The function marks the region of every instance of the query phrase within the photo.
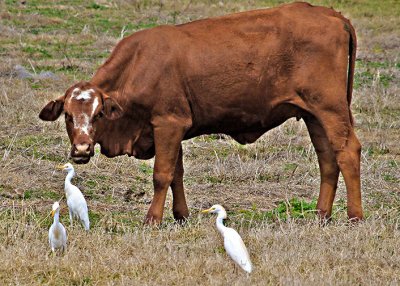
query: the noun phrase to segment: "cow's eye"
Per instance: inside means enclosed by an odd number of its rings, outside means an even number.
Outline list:
[[[101,111],[100,113],[99,113],[93,117],[93,121],[95,121],[102,117],[103,115]]]
[[[73,120],[72,116],[66,113],[65,112],[65,117],[66,121],[71,122],[73,122]]]

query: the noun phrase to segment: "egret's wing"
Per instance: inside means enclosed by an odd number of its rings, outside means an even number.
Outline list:
[[[59,226],[60,226],[61,238],[62,244],[65,248],[67,240],[67,235],[65,227],[60,223]]]
[[[70,208],[71,207],[70,204],[73,204],[74,201],[78,199],[78,200],[82,197],[84,200],[82,192],[76,186],[71,184],[72,185],[68,185],[65,189],[67,196],[67,204]]]
[[[53,223],[49,229],[48,237],[49,239],[49,244],[51,245],[53,238],[53,231],[54,225]]]
[[[69,189],[69,195],[67,199],[67,204],[69,208],[73,215],[78,217],[80,219],[84,226],[86,230],[88,230],[90,225],[88,211],[87,203],[82,193],[76,186],[70,184]]]
[[[87,203],[82,193],[76,193],[70,198],[71,202],[72,208],[71,208],[74,214],[74,215],[78,216],[78,217],[84,225],[85,229],[88,230],[89,228],[89,219]]]
[[[231,228],[227,228],[227,229],[224,233],[224,246],[228,255],[242,268],[247,272],[251,272],[252,267],[249,254],[246,247],[242,239],[239,234],[235,230]]]
[[[67,203],[69,208],[73,211],[73,213],[77,214],[81,208],[86,206],[87,207],[86,201],[82,194],[82,193],[78,192],[80,193],[75,193],[69,196]]]
[[[89,218],[88,209],[86,201],[82,201],[80,204],[78,212],[79,217],[82,223],[83,223],[86,230],[89,230],[90,225]]]

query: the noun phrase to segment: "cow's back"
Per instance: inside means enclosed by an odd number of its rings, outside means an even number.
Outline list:
[[[276,8],[246,12],[210,19],[201,20],[175,27],[180,32],[177,50],[178,61],[184,66],[180,68],[189,88],[187,94],[192,108],[194,125],[203,133],[206,129],[208,133],[219,132],[238,133],[242,129],[267,130],[287,119],[281,112],[279,105],[285,102],[289,102],[297,95],[297,91],[313,80],[307,77],[315,70],[315,62],[322,62],[328,58],[336,57],[338,53],[345,52],[343,59],[346,65],[339,68],[347,69],[347,54],[349,35],[346,29],[347,22],[340,14],[331,9],[312,6],[306,3],[295,3]],[[341,74],[345,83],[347,74],[345,70]],[[318,72],[327,72],[323,66]],[[297,115],[286,112],[288,117]],[[279,112],[273,113],[277,107]],[[328,64],[328,68],[335,68]]]
[[[122,85],[126,96],[150,109],[154,107],[158,113],[169,112],[181,103],[190,106],[193,127],[188,131],[189,137],[205,133],[224,132],[232,135],[247,129],[262,133],[289,118],[296,115],[296,111],[281,110],[281,103],[291,102],[299,90],[307,89],[315,68],[314,63],[320,61],[330,68],[329,58],[334,58],[340,53],[345,53],[343,63],[338,69],[345,83],[347,73],[340,70],[347,69],[348,33],[346,19],[332,9],[312,6],[306,3],[294,3],[275,8],[238,13],[220,17],[195,21],[190,23],[174,26],[162,26],[136,33],[126,38],[118,44],[110,58],[99,70],[92,82],[103,88],[109,87],[110,83]],[[176,94],[181,94],[185,99],[178,98]],[[319,72],[329,72],[322,68]]]

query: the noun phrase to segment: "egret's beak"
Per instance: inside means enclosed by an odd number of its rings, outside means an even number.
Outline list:
[[[209,208],[211,209],[202,210],[201,213],[208,213],[213,209]]]
[[[55,214],[55,210],[52,210],[51,212],[51,216],[54,217]]]
[[[64,165],[58,165],[56,168],[60,170],[63,170],[64,169]]]

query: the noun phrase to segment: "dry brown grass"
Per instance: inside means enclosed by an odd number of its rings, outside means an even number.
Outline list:
[[[200,284],[207,285],[336,284],[399,284],[399,232],[398,228],[400,180],[400,85],[399,40],[400,8],[397,1],[311,1],[317,4],[333,6],[352,19],[358,32],[359,48],[353,104],[357,133],[363,145],[362,158],[362,177],[363,199],[367,219],[357,226],[348,225],[346,221],[344,183],[340,180],[333,223],[321,228],[311,215],[303,219],[266,218],[265,213],[294,198],[310,202],[318,197],[319,173],[316,157],[303,123],[292,120],[266,134],[254,144],[243,147],[227,137],[203,136],[184,143],[185,184],[192,217],[186,227],[177,226],[172,221],[170,195],[167,202],[165,224],[158,229],[145,228],[140,224],[152,198],[152,161],[140,161],[125,157],[108,159],[97,153],[88,165],[76,166],[78,176],[73,180],[83,191],[88,200],[93,228],[87,236],[80,228],[70,229],[65,202],[62,203],[61,220],[66,225],[69,236],[68,250],[65,255],[54,257],[48,254],[47,231],[51,223],[49,212],[53,201],[62,197],[64,174],[54,169],[56,165],[67,160],[69,143],[62,120],[50,124],[41,122],[37,116],[41,108],[48,100],[60,95],[74,82],[89,78],[106,57],[121,35],[157,24],[176,23],[260,7],[272,6],[281,1],[216,1],[210,0],[98,1],[87,4],[77,0],[75,5],[65,5],[52,1],[28,1],[25,6],[8,0],[0,3],[0,161],[0,284],[70,284],[177,285]],[[198,210],[219,202],[228,208],[230,219],[227,223],[240,231],[250,251],[255,270],[249,278],[242,273],[233,273],[232,264],[223,252],[221,239],[214,228],[214,218],[199,217]],[[58,76],[58,80],[17,79],[14,68],[17,64],[22,65],[33,74],[48,69]]]
[[[361,224],[353,226],[338,221],[322,228],[316,221],[293,221],[274,223],[258,223],[254,225],[241,227],[240,223],[233,224],[241,233],[248,246],[255,268],[250,278],[242,272],[234,273],[232,261],[228,260],[221,246],[222,241],[219,235],[214,229],[214,219],[196,218],[184,227],[173,225],[169,225],[159,229],[153,229],[140,227],[124,229],[121,233],[110,232],[98,227],[94,229],[87,235],[80,229],[69,229],[69,243],[67,253],[62,256],[51,256],[46,241],[47,237],[44,229],[36,224],[25,225],[19,220],[11,220],[1,226],[0,258],[3,262],[0,266],[0,278],[3,284],[70,284],[166,285],[294,285],[330,285],[334,284],[359,285],[395,285],[399,283],[400,272],[398,250],[400,246],[400,238],[398,212],[385,212],[381,210]]]

